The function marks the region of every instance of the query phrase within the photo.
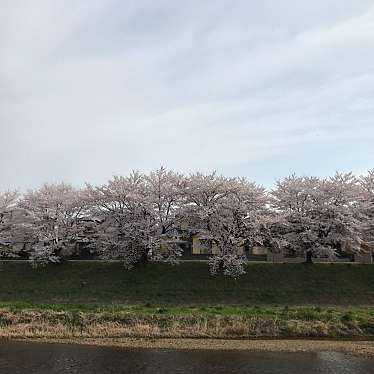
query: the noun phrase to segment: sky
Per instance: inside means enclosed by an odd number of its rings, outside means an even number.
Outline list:
[[[68,182],[78,186],[87,181],[96,184],[103,183],[114,175],[124,175],[135,169],[146,171],[162,166],[186,173],[198,170],[204,172],[216,171],[227,176],[243,176],[269,187],[278,179],[289,174],[328,176],[340,170],[361,174],[374,167],[374,4],[372,0],[252,0],[195,0],[85,0],[2,0],[0,15],[0,190],[11,188],[25,189],[38,187],[44,182]]]

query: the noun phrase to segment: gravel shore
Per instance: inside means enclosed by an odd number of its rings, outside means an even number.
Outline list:
[[[294,340],[235,340],[213,339],[161,339],[121,338],[111,339],[107,338],[97,339],[84,338],[74,339],[26,339],[29,341],[39,342],[58,343],[81,344],[102,346],[121,347],[131,349],[167,349],[190,350],[196,349],[203,350],[239,350],[258,351],[281,352],[318,352],[325,351],[374,356],[374,341],[320,340],[306,340],[302,339]]]

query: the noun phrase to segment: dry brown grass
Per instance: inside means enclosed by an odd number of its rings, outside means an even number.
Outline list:
[[[53,311],[49,310],[35,311],[31,310],[13,311],[3,307],[0,311],[0,337],[13,338],[123,338],[127,337],[134,338],[208,338],[231,339],[292,337],[361,337],[370,335],[370,331],[366,331],[357,321],[339,322],[269,319],[233,315],[229,316],[194,316],[152,315],[118,314],[83,312]]]

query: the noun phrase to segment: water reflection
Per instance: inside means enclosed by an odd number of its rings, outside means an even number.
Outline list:
[[[122,373],[135,374],[165,374],[169,373],[178,374],[271,374],[280,374],[343,373],[365,374],[374,373],[374,358],[369,358],[345,355],[340,353],[257,353],[242,351],[201,351],[147,350],[133,350],[117,348],[56,344],[29,343],[19,342],[4,342],[0,343],[0,374],[46,374],[69,373],[92,374]]]

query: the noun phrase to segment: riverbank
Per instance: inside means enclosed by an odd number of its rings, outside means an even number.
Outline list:
[[[374,309],[370,307],[314,307],[310,306],[290,307],[278,307],[214,306],[164,307],[115,305],[111,310],[110,306],[87,310],[73,309],[73,306],[55,305],[53,309],[49,309],[44,306],[22,307],[14,305],[0,307],[0,338],[31,338],[92,339],[143,338],[151,339],[170,338],[229,339],[291,338],[368,339],[374,338]]]
[[[294,264],[249,263],[246,267],[246,274],[236,279],[220,276],[210,276],[207,263],[189,262],[174,266],[162,263],[151,263],[128,272],[121,263],[100,261],[79,261],[58,265],[51,265],[44,268],[33,269],[28,263],[10,262],[0,262],[0,302],[38,304],[77,304],[83,308],[94,305],[109,305],[113,304],[142,305],[149,303],[157,306],[216,305],[246,305],[250,306],[275,305],[283,306],[302,305],[374,305],[374,266],[359,264],[316,264],[312,265]]]
[[[374,266],[368,265],[333,264],[318,264],[310,266],[299,264],[249,264],[245,275],[237,280],[221,276],[211,277],[205,263],[184,263],[175,267],[165,264],[149,264],[139,269],[127,272],[119,262],[78,262],[33,269],[27,263],[0,263],[0,337],[5,338],[94,340],[113,339],[236,339],[245,341],[251,339],[286,339],[293,338],[354,339],[369,340],[374,338]]]
[[[35,338],[33,339],[15,339],[18,341],[28,341],[44,343],[52,343],[73,344],[110,347],[119,347],[129,349],[141,349],[192,350],[219,350],[263,352],[286,352],[290,353],[307,352],[337,352],[357,355],[374,356],[374,341],[320,340],[309,340],[303,339],[291,340],[287,339],[277,340],[239,340],[217,339],[156,339],[134,338],[105,338],[97,339],[87,338],[77,339]]]

